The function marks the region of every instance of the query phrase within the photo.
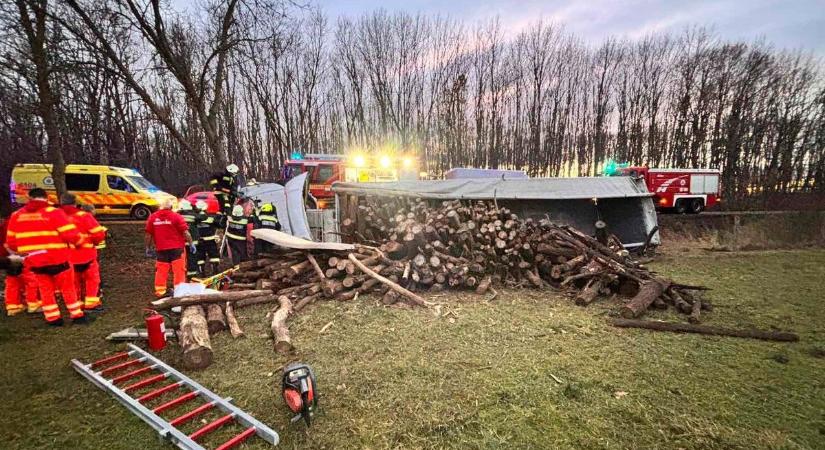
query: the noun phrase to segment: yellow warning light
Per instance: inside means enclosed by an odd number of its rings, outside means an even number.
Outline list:
[[[380,166],[383,168],[390,168],[392,164],[392,162],[391,158],[387,155],[381,155],[379,159]]]
[[[356,167],[361,167],[365,166],[366,162],[365,158],[362,154],[357,154],[353,156],[352,161],[353,165]]]

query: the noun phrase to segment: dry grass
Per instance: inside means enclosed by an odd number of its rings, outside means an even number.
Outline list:
[[[583,309],[554,294],[532,291],[505,291],[491,304],[469,294],[435,297],[451,315],[438,317],[422,309],[386,308],[370,297],[346,304],[319,302],[292,320],[291,327],[298,353],[288,358],[276,355],[266,334],[265,307],[238,310],[248,338],[234,341],[227,333],[214,339],[216,363],[192,376],[218,393],[235,398],[235,402],[280,432],[284,448],[821,448],[825,437],[825,365],[821,281],[825,275],[825,251],[795,251],[716,255],[664,260],[655,267],[686,282],[705,284],[715,288],[709,295],[717,309],[705,319],[711,324],[788,328],[801,334],[801,343],[787,344],[610,328],[603,319],[617,307],[605,301]],[[138,256],[134,247],[115,247],[121,263],[107,270],[109,312],[91,327],[45,330],[32,318],[0,319],[0,363],[4,367],[0,395],[0,413],[5,418],[0,437],[4,448],[166,448],[144,424],[69,368],[69,358],[93,359],[117,348],[101,340],[111,330],[140,322],[140,309],[151,284],[147,273],[131,274],[120,269]],[[311,430],[288,425],[288,414],[279,396],[279,368],[294,359],[310,363],[319,375],[321,409]],[[161,356],[175,362],[174,347]],[[668,313],[655,313],[655,317],[674,319]],[[318,332],[329,322],[333,323],[324,334]]]

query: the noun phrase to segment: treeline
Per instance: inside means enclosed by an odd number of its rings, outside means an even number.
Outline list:
[[[319,11],[276,0],[211,0],[185,11],[175,11],[162,0],[14,0],[0,5],[0,149],[0,183],[7,185],[11,164],[27,161],[61,161],[134,166],[166,189],[180,191],[230,161],[240,164],[251,178],[273,179],[291,151],[334,153],[355,149],[393,148],[419,155],[423,169],[435,175],[456,166],[526,169],[533,176],[596,175],[607,158],[654,166],[722,168],[725,197],[740,198],[749,194],[822,191],[825,184],[825,86],[821,61],[806,52],[779,50],[763,42],[728,42],[703,27],[672,34],[657,34],[634,40],[610,39],[590,44],[553,23],[537,22],[517,34],[494,21],[472,24],[448,18],[380,11],[355,18],[331,20]]]

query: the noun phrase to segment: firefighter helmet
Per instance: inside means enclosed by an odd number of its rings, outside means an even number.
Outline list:
[[[197,209],[204,211],[206,210],[208,205],[207,204],[204,200],[198,200],[195,205]]]
[[[272,213],[274,210],[274,208],[272,204],[271,203],[267,203],[263,205],[262,205],[260,209],[260,212],[265,213]]]
[[[243,216],[243,206],[239,205],[235,205],[232,210],[231,212],[232,216],[234,216],[238,217]]]
[[[184,199],[178,203],[178,209],[182,211],[191,211],[192,209],[192,204],[188,200]]]
[[[231,164],[226,167],[226,171],[233,175],[238,173],[239,172],[239,168],[238,166],[234,164]]]

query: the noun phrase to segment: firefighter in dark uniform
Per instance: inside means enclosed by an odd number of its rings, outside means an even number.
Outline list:
[[[197,213],[197,228],[198,232],[197,259],[200,274],[204,276],[207,274],[206,268],[208,263],[211,271],[210,275],[218,274],[219,265],[221,260],[219,251],[217,230],[218,224],[218,216],[208,213],[207,208],[207,203],[201,200],[196,203]]]
[[[199,243],[198,222],[199,216],[198,212],[193,209],[191,203],[186,200],[181,200],[179,203],[179,209],[178,213],[182,216],[187,224],[189,232],[192,237],[192,244],[196,246],[196,253],[187,255],[186,266],[187,269],[186,276],[190,278],[199,276],[199,269],[197,257],[197,247]]]
[[[232,214],[227,220],[227,226],[224,238],[226,239],[230,250],[233,265],[236,265],[243,261],[248,260],[247,239],[247,226],[249,223],[249,218],[245,216],[241,205],[235,205],[232,210]]]
[[[221,213],[225,216],[228,216],[237,196],[237,190],[239,182],[238,177],[239,167],[234,164],[229,164],[224,172],[213,175],[210,179],[209,183],[212,191],[218,201]]]
[[[252,217],[253,225],[253,229],[271,229],[281,231],[281,226],[274,205],[270,203],[268,203],[261,206],[260,210]],[[259,254],[263,252],[269,252],[273,250],[273,244],[260,239],[254,239],[255,249],[255,255]]]

